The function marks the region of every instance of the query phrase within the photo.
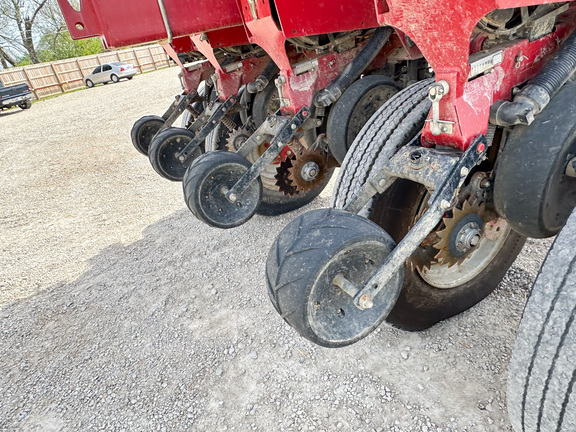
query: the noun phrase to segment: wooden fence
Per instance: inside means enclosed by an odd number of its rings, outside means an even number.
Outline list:
[[[160,45],[154,45],[76,58],[15,68],[0,70],[0,80],[7,86],[22,83],[27,83],[37,99],[62,93],[85,86],[83,78],[92,72],[95,67],[104,63],[119,61],[131,63],[141,72],[167,67],[173,64]]]

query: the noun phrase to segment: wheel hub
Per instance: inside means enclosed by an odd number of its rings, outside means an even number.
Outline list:
[[[456,208],[452,211],[452,215],[443,218],[444,228],[437,232],[436,235],[440,240],[432,246],[439,251],[433,258],[441,265],[447,264],[450,267],[461,262],[468,257],[479,244],[482,239],[484,228],[484,221],[481,215],[484,213],[484,204],[479,205],[475,199],[472,203],[465,201],[461,209]]]
[[[295,193],[304,192],[312,189],[322,182],[328,170],[328,166],[325,153],[321,151],[304,149],[302,152],[295,154],[295,159],[291,160],[290,164],[287,168],[288,175],[286,179],[289,186],[293,187]]]
[[[456,249],[460,252],[465,254],[467,253],[480,242],[481,238],[482,230],[479,224],[475,222],[470,222],[463,227],[456,235]]]
[[[319,173],[320,169],[318,165],[315,162],[311,161],[306,163],[305,163],[301,170],[301,177],[306,181],[312,181],[316,178]]]

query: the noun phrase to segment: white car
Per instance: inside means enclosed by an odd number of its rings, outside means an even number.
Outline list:
[[[86,86],[90,88],[99,83],[118,82],[120,79],[125,78],[129,80],[137,73],[137,69],[131,64],[124,62],[113,62],[104,64],[95,68],[92,73],[84,78]]]

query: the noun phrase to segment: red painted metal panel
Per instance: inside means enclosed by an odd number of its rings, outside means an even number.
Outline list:
[[[276,0],[275,2],[283,31],[287,38],[293,37],[371,28],[379,26],[377,18],[374,0],[317,0],[313,1],[303,0]]]
[[[122,1],[110,0],[82,0],[82,11],[75,11],[66,0],[58,0],[73,38],[78,39],[94,36],[102,36],[107,47],[117,47],[167,39],[167,33],[159,6],[158,0],[126,0]],[[163,0],[171,31],[174,37],[242,25],[241,17],[235,0],[212,0],[208,2],[201,2],[189,0]]]
[[[210,43],[213,48],[235,46],[249,44],[248,35],[247,37],[246,31],[243,25],[239,26],[229,28],[211,31],[207,33],[208,39]]]

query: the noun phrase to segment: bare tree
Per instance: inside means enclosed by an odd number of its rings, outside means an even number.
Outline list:
[[[17,60],[7,51],[2,47],[0,45],[0,63],[4,69],[6,69],[11,66],[16,66],[17,62]]]
[[[34,32],[38,16],[46,5],[49,0],[0,0],[0,13],[7,25],[0,27],[0,43],[5,46],[8,45],[13,52],[26,52],[33,63],[40,63],[36,50],[36,46],[37,36]],[[1,57],[8,61],[6,57]]]

